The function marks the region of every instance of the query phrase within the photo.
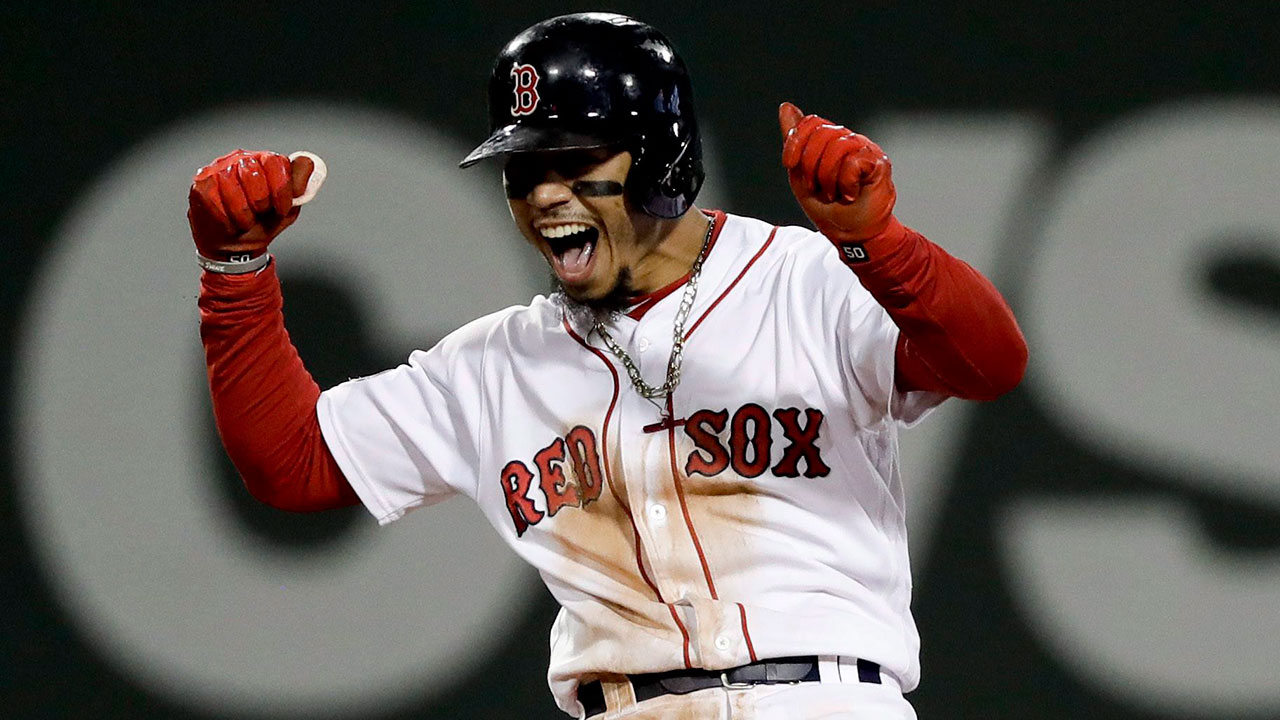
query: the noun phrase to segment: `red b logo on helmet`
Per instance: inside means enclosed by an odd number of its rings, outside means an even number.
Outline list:
[[[536,87],[539,79],[536,69],[530,64],[512,66],[511,74],[515,81],[514,93],[516,101],[511,110],[513,116],[517,116],[530,114],[536,109],[539,99]]]

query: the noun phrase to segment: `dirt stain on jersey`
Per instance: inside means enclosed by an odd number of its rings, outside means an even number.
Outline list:
[[[733,600],[736,594],[747,589],[736,578],[752,565],[754,556],[749,540],[765,520],[760,503],[762,488],[755,480],[743,478],[728,470],[711,477],[699,475],[688,476],[677,469],[676,482],[681,484],[692,529],[696,533],[719,597],[723,600]]]
[[[653,586],[646,580],[637,546],[636,533],[625,498],[625,490],[611,456],[606,473],[606,482],[598,499],[580,508],[567,509],[557,515],[546,529],[551,539],[560,549],[568,573],[580,573],[587,567],[617,584],[619,592],[596,596],[601,603],[629,622],[644,627],[675,631],[669,612],[660,602]]]

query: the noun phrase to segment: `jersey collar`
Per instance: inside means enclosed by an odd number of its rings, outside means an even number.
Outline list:
[[[626,316],[634,320],[639,320],[653,307],[669,295],[687,283],[691,275],[691,271],[661,288],[637,297],[632,305],[626,312]],[[704,214],[713,221],[712,233],[704,252],[704,263],[709,256],[726,221],[726,215],[723,211],[715,210],[703,210]]]

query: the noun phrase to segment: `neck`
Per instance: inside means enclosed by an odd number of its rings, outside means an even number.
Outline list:
[[[651,238],[646,238],[651,248],[632,270],[632,288],[640,294],[653,292],[668,285],[689,273],[696,259],[703,248],[712,220],[695,206],[675,220],[654,220]]]

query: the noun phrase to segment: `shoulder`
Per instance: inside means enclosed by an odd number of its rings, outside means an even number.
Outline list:
[[[527,305],[515,305],[488,314],[471,321],[453,331],[440,341],[432,351],[455,356],[469,356],[480,355],[495,349],[505,349],[524,344],[524,339],[543,335],[560,327],[562,314],[560,305],[550,298],[538,295]]]
[[[775,225],[755,218],[726,214],[726,221],[722,235],[726,245],[737,248],[738,252],[750,254],[760,253],[760,260],[780,271],[791,273],[813,273],[821,275],[834,273],[838,279],[850,274],[840,261],[836,249],[826,237],[812,229],[791,225]]]
[[[332,397],[345,396],[364,388],[364,392],[380,392],[389,399],[416,392],[442,392],[458,396],[460,388],[474,394],[482,386],[485,369],[496,358],[510,358],[539,347],[546,341],[546,330],[559,315],[559,305],[539,295],[528,305],[512,306],[485,315],[469,322],[451,332],[428,348],[412,350],[405,362],[376,374],[352,379],[325,391]]]
[[[834,248],[824,236],[812,229],[790,225],[776,225],[756,218],[726,213],[724,227],[721,235],[727,245],[738,246],[743,250],[759,250],[767,245],[767,253],[777,256],[787,256],[817,261],[828,255],[834,255]]]
[[[790,307],[808,316],[819,305],[847,310],[873,302],[870,295],[847,266],[841,262],[837,249],[824,235],[812,229],[793,225],[775,225],[753,218],[728,215],[724,232],[729,246],[736,246],[740,265],[755,265],[749,274],[755,276],[754,284],[766,289],[776,300],[791,299]]]
[[[812,229],[796,226],[779,226],[775,238],[778,253],[794,258],[799,262],[821,264],[828,260],[839,261],[836,249],[826,237]]]

